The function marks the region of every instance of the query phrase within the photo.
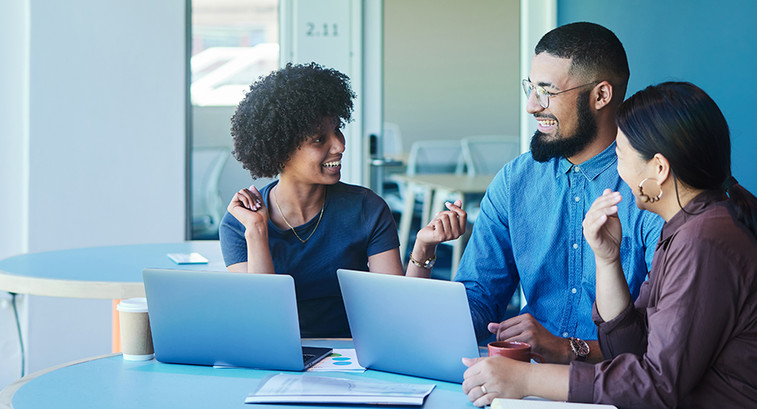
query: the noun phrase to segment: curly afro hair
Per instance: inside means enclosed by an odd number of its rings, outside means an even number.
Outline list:
[[[251,85],[249,91],[240,103],[231,119],[231,132],[234,142],[233,155],[254,178],[267,177],[274,177],[279,174],[284,165],[307,138],[319,131],[325,119],[338,119],[340,128],[351,121],[354,95],[347,76],[333,69],[325,68],[315,63],[303,65],[289,65],[259,79]]]

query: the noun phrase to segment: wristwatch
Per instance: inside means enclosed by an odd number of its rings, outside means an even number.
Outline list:
[[[418,261],[413,258],[412,253],[411,253],[410,257],[410,261],[417,266],[426,269],[432,269],[435,263],[436,259],[435,253],[432,257],[430,257],[423,261]]]
[[[570,337],[569,341],[572,352],[576,355],[575,361],[585,361],[590,353],[590,348],[587,342],[579,338],[574,337]]]

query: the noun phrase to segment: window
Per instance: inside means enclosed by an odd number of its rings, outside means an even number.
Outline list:
[[[219,223],[234,192],[251,184],[250,175],[231,156],[232,142],[229,130],[230,119],[238,102],[243,98],[250,84],[259,77],[278,68],[279,53],[278,0],[192,0],[191,77],[190,93],[192,108],[191,174],[191,239],[217,239]]]

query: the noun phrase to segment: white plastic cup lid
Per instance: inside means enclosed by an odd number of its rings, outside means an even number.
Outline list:
[[[137,297],[123,300],[119,302],[117,306],[117,310],[127,312],[147,312],[148,310],[147,302],[145,297]]]

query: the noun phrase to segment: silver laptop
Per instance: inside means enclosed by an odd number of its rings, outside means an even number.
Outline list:
[[[287,275],[267,274],[252,274],[164,269],[144,269],[143,276],[156,360],[169,363],[234,366],[276,370],[304,370],[332,352],[329,348],[302,347],[301,342],[293,277]]]
[[[474,358],[480,356],[465,289],[462,283],[446,281],[394,276],[341,269],[337,272],[358,361],[361,365],[367,368],[459,383],[463,382],[463,373],[466,368],[460,359],[464,357]]]

